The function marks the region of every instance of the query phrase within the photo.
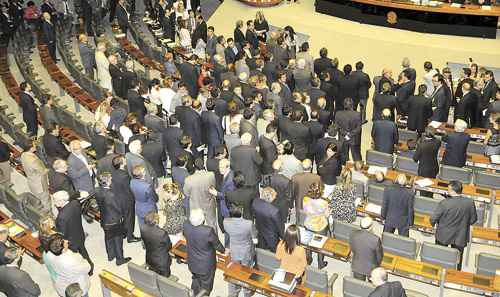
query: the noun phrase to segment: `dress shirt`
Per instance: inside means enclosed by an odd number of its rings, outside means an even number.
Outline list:
[[[90,281],[88,273],[90,270],[90,266],[86,260],[79,254],[68,249],[60,255],[56,256],[50,252],[47,255],[47,259],[54,271],[56,275],[56,279],[54,283],[55,288],[59,296],[65,296],[65,291],[68,286],[73,283],[78,283],[85,296],[87,294],[90,286]]]

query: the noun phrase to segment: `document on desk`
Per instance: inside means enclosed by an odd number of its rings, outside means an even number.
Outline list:
[[[481,7],[482,10],[491,10],[491,6],[483,5]]]
[[[433,121],[431,121],[428,126],[429,126],[435,129],[439,128],[442,124],[441,122]]]
[[[461,6],[461,4],[459,3],[453,3],[449,6],[456,8],[460,8]]]
[[[366,208],[365,206],[365,211],[378,214],[379,215],[381,214],[381,210],[382,206],[380,205],[375,204],[371,203],[367,203]]]
[[[423,179],[416,180],[415,183],[420,187],[427,187],[433,185],[434,183],[431,179],[427,178],[423,178]]]
[[[324,245],[328,238],[325,236],[320,235],[318,234],[314,234],[310,242],[309,241],[309,246],[321,249]]]
[[[387,170],[389,170],[385,167],[377,166],[370,165],[368,169],[367,173],[371,175],[375,174],[377,171],[381,171],[385,175],[387,174]]]

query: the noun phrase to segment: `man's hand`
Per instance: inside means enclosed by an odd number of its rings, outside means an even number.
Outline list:
[[[217,196],[218,193],[216,189],[212,186],[211,185],[208,189],[208,191],[211,195],[216,196]]]

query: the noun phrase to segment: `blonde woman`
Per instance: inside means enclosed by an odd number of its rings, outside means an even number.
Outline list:
[[[164,191],[160,193],[159,206],[159,213],[164,216],[165,224],[163,228],[169,235],[173,235],[178,234],[182,232],[183,224],[186,219],[185,212],[184,197],[177,184],[178,183],[167,182],[163,187]]]
[[[55,230],[55,222],[53,217],[52,216],[48,216],[41,219],[39,225],[40,230],[39,231],[39,238],[40,242],[43,252],[47,252],[48,250],[49,243],[53,236],[53,235],[57,233]]]
[[[341,222],[351,223],[355,220],[356,216],[356,209],[355,204],[356,194],[354,185],[352,183],[352,179],[351,172],[346,166],[342,171],[340,175],[340,183],[338,183],[332,193],[329,197],[330,203],[331,215],[334,220],[343,221]]]
[[[94,118],[96,122],[99,122],[103,124],[107,127],[109,123],[110,119],[110,114],[112,110],[111,105],[111,101],[113,98],[112,92],[110,91],[106,91],[104,96],[104,100],[100,103],[95,112]]]
[[[111,76],[109,72],[109,63],[108,59],[105,54],[106,48],[105,43],[98,43],[95,55],[96,64],[98,75],[97,73],[98,81],[99,85],[103,88],[109,90],[107,91],[112,91],[112,83]]]

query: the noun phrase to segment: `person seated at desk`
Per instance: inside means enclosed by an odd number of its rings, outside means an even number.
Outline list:
[[[376,288],[367,297],[405,297],[407,296],[404,289],[399,281],[388,282],[388,275],[386,270],[382,267],[378,267],[373,269],[370,276],[370,280]]]
[[[281,262],[280,268],[286,271],[294,274],[299,283],[305,271],[307,264],[306,253],[304,248],[300,244],[300,232],[298,227],[294,223],[287,228],[285,232],[284,239],[279,242],[277,246],[276,253],[276,258],[280,260]]]

